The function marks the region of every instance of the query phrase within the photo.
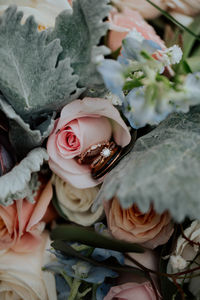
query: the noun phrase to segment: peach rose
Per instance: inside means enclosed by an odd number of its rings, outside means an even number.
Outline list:
[[[156,300],[156,296],[154,291],[150,283],[151,282],[145,282],[140,284],[138,283],[133,282],[129,282],[124,284],[117,286],[112,287],[104,299],[105,300],[131,300],[135,299],[140,300]]]
[[[25,199],[18,200],[8,207],[0,206],[0,250],[9,249],[13,250],[16,252],[30,252],[35,250],[40,243],[41,239],[40,236],[43,230],[44,230],[45,224],[42,220],[47,210],[50,201],[52,197],[52,186],[50,182],[44,188],[43,183],[37,193],[35,197],[35,203],[31,203]]]
[[[165,244],[169,239],[173,232],[173,227],[170,216],[168,212],[166,212],[160,215],[155,212],[152,207],[151,207],[147,213],[141,213],[135,204],[130,209],[122,209],[116,197],[114,199],[108,202],[104,202],[105,211],[109,228],[113,236],[118,239],[123,239],[130,242],[135,243],[141,244],[148,248],[153,249],[160,245]]]
[[[115,10],[111,11],[109,18],[110,25],[110,29],[111,29],[108,36],[108,46],[112,51],[116,51],[122,44],[122,41],[130,31],[135,29],[136,31],[142,35],[145,39],[154,41],[155,42],[161,46],[161,48],[165,48],[165,47],[164,43],[156,33],[154,29],[147,23],[137,11],[134,11],[127,8],[124,8],[122,12],[118,12]]]
[[[145,0],[113,0],[113,2],[118,8],[122,10],[125,8],[133,9],[134,10],[138,11],[143,17],[149,19],[153,19],[160,15],[161,13],[154,7]],[[160,7],[160,8],[165,9],[166,9],[167,5],[166,0],[152,0],[152,2]]]
[[[0,299],[3,300],[57,300],[56,285],[54,275],[48,272],[42,271],[42,267],[47,264],[52,262],[54,258],[48,250],[50,249],[50,240],[48,232],[43,232],[41,237],[41,241],[38,246],[34,253],[17,253],[11,250],[1,253],[0,254]]]
[[[89,165],[81,165],[77,162],[76,158],[89,147],[104,141],[109,141],[112,136],[117,144],[123,147],[129,143],[131,138],[128,128],[122,119],[118,111],[110,102],[105,99],[95,98],[84,98],[86,99],[74,101],[64,107],[61,112],[60,118],[56,120],[54,129],[49,137],[47,145],[47,151],[50,157],[49,165],[53,172],[65,181],[78,188],[86,188],[98,185],[100,183],[91,177],[91,171]]]

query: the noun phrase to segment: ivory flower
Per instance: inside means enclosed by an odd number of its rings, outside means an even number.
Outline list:
[[[45,232],[42,236],[40,246],[34,253],[22,254],[17,253],[13,251],[1,252],[0,255],[0,300],[55,300],[57,299],[55,283],[54,276],[49,273],[44,273],[42,270],[42,266],[51,261],[51,256],[47,250],[50,248],[50,243],[48,234]]]
[[[53,27],[55,23],[55,19],[58,14],[62,11],[67,9],[71,9],[71,7],[68,2],[68,0],[14,0],[0,0],[0,13],[4,13],[3,12],[10,4],[14,4],[17,5],[19,10],[23,11],[24,15],[23,22],[28,16],[32,15],[34,16],[36,21],[39,25],[39,30],[45,29],[49,27]]]
[[[71,221],[84,226],[89,226],[93,224],[101,218],[103,214],[103,206],[99,206],[99,208],[94,212],[92,212],[92,208],[93,202],[99,192],[99,188],[95,187],[83,189],[78,189],[74,187],[57,176],[55,175],[53,179],[53,183],[55,184],[56,193],[58,201],[59,206],[64,215]]]
[[[188,240],[183,237],[182,235],[178,238],[175,250],[174,251],[170,257],[168,265],[167,270],[169,273],[173,273],[180,272],[185,270],[189,267],[190,269],[196,267],[200,264],[200,259],[199,255],[195,260],[196,261],[193,261],[199,250],[199,246],[196,244],[200,243],[200,221],[195,220],[192,223],[189,227],[184,230],[184,234],[188,239]],[[200,297],[199,277],[197,277],[193,276],[190,280],[189,284],[189,288],[192,293],[197,297]],[[193,246],[189,241],[195,242]],[[185,278],[185,282],[189,281]],[[192,264],[189,262],[192,262],[193,260]],[[199,273],[197,270],[197,274]]]

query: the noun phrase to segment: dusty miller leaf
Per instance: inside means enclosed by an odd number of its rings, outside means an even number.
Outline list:
[[[45,121],[39,125],[33,130],[28,123],[25,123],[22,118],[18,115],[16,113],[12,107],[12,106],[7,103],[4,98],[0,95],[0,110],[4,112],[7,117],[9,121],[9,134],[10,140],[17,153],[19,153],[21,157],[22,156],[26,154],[31,149],[41,145],[44,140],[48,137],[53,128],[54,124],[54,121],[49,115]]]
[[[34,177],[32,177],[32,174],[39,171],[42,164],[43,164],[44,160],[48,160],[48,156],[46,150],[42,148],[36,148],[29,153],[25,158],[8,173],[0,177],[0,204],[7,206],[12,204],[14,200],[18,200],[27,196],[30,197],[30,189],[34,182]]]
[[[200,219],[200,203],[199,199],[200,191],[200,106],[193,108],[188,114],[172,114],[154,130],[146,135],[138,139],[132,151],[110,172],[106,178],[96,203],[103,199],[110,200],[115,194],[119,199],[122,207],[128,208],[135,202],[144,213],[148,210],[150,203],[153,203],[156,211],[160,213],[166,210],[169,210],[174,219],[179,222],[183,220],[186,216],[193,218]]]
[[[72,75],[73,71],[70,65],[70,61],[69,57],[61,61],[57,65],[58,57],[62,50],[59,39],[54,40],[47,44],[47,31],[38,32],[36,24],[33,17],[29,17],[24,25],[21,24],[23,13],[17,11],[16,6],[10,6],[0,18],[0,90],[14,109],[16,113],[20,115],[23,119],[29,121],[37,117],[41,113],[50,113],[55,110],[59,110],[62,106],[76,97],[78,92],[76,85],[78,79],[78,75]]]
[[[61,60],[70,57],[71,63],[75,73],[79,75],[79,86],[84,87],[94,87],[103,83],[100,75],[96,70],[95,58],[109,53],[107,47],[96,47],[99,43],[101,37],[105,35],[109,25],[103,21],[108,15],[110,8],[107,4],[109,0],[77,0],[73,2],[73,12],[66,10],[59,15],[56,20],[55,28],[51,33],[48,40],[52,40],[56,38],[60,38],[63,50],[59,58]]]

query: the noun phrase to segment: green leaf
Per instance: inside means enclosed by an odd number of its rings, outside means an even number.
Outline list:
[[[43,164],[44,160],[48,160],[48,156],[46,150],[42,148],[36,148],[29,153],[24,159],[9,172],[4,175],[0,177],[0,204],[7,206],[12,204],[14,200],[17,200],[28,196],[29,200],[33,200],[30,197],[30,193],[31,187],[34,183],[34,177],[32,177],[32,174],[39,171],[42,164]]]
[[[166,210],[169,210],[174,219],[179,222],[183,220],[186,216],[199,219],[200,211],[200,203],[199,199],[200,191],[200,113],[200,105],[191,109],[190,113],[184,114],[172,114],[155,129],[146,135],[138,139],[133,149],[106,177],[98,197],[95,202],[95,206],[103,199],[110,200],[115,194],[118,198],[123,208],[131,207],[133,203],[137,203],[138,207],[145,213],[152,202],[157,212],[161,213]]]
[[[189,67],[192,73],[197,72],[199,72],[200,70],[200,56],[193,56],[191,57],[186,60],[187,64]]]
[[[78,79],[78,75],[72,75],[73,71],[70,65],[70,59],[68,58],[58,63],[58,57],[62,50],[58,39],[52,41],[51,43],[47,44],[47,31],[38,32],[37,28],[38,26],[31,15],[23,26],[21,23],[23,12],[17,12],[16,6],[10,6],[0,18],[0,90],[11,105],[17,114],[19,114],[25,121],[37,118],[39,114],[48,113],[59,110],[62,106],[76,97],[78,92],[76,85]]]
[[[79,76],[79,86],[83,87],[92,88],[95,86],[99,86],[102,82],[100,75],[96,70],[96,65],[95,61],[96,57],[107,54],[109,53],[107,48],[102,46],[101,47],[97,47],[100,41],[101,37],[103,37],[108,29],[108,23],[103,21],[108,15],[110,8],[107,4],[109,0],[77,0],[73,2],[73,12],[67,10],[61,13],[57,18],[54,30],[49,34],[49,40],[53,40],[56,38],[60,39],[63,50],[59,57],[60,60],[70,57],[72,67]]]
[[[99,234],[93,230],[74,225],[60,225],[55,228],[51,233],[51,238],[54,240],[61,240],[73,242],[78,242],[94,247],[109,249],[121,252],[133,252],[140,253],[144,252],[143,248],[140,246],[135,244],[117,240],[108,237],[102,236],[104,235]]]
[[[188,32],[184,32],[183,37],[183,59],[185,59],[190,56],[191,51],[195,42],[197,38],[189,33]],[[197,36],[200,34],[200,16],[197,16],[194,21],[189,27],[190,30],[194,32]]]
[[[16,113],[12,107],[12,106],[7,103],[4,98],[0,95],[0,110],[4,112],[7,117],[9,121],[9,134],[10,140],[16,152],[20,154],[20,156],[26,155],[28,151],[29,151],[34,148],[41,145],[44,140],[48,137],[53,128],[54,124],[54,120],[49,116],[46,117],[44,121],[33,130],[28,123],[25,123],[23,119],[18,115]]]
[[[95,260],[90,257],[85,256],[83,255],[79,252],[75,250],[70,246],[64,242],[60,240],[56,240],[50,245],[55,249],[61,251],[68,256],[76,257],[83,260],[96,266],[103,267],[110,269],[117,272],[127,272],[131,274],[136,274],[143,277],[147,277],[147,273],[146,273],[142,270],[135,267],[128,266],[126,265],[122,266],[122,265],[116,262],[113,264],[114,263],[104,262],[100,262]]]

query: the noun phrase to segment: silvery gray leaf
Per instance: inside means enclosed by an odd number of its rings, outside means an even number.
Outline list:
[[[7,117],[9,121],[9,128],[10,126],[9,132],[10,140],[17,153],[21,156],[25,155],[28,151],[36,147],[41,145],[44,140],[48,137],[53,128],[54,124],[54,120],[50,116],[50,115],[46,117],[45,121],[36,127],[36,129],[32,129],[28,123],[25,123],[23,119],[18,115],[16,113],[12,107],[12,106],[7,103],[4,98],[0,95],[0,110],[4,112]]]
[[[172,114],[155,129],[146,135],[138,139],[132,151],[107,175],[99,195],[94,207],[102,200],[110,200],[115,194],[118,198],[123,208],[131,207],[134,202],[143,212],[147,211],[152,202],[157,212],[161,213],[166,210],[169,210],[173,218],[178,222],[182,221],[186,217],[199,219],[200,213],[200,127],[199,123],[200,117],[200,106],[195,106],[188,114]]]
[[[58,39],[53,40],[47,44],[47,31],[38,32],[38,26],[32,16],[27,19],[24,25],[21,24],[23,13],[17,11],[16,6],[10,6],[0,18],[0,89],[6,99],[16,112],[26,121],[30,122],[41,114],[53,113],[51,111],[57,111],[66,104],[77,97],[81,91],[77,90],[77,86],[78,76],[73,74],[73,70],[70,65],[70,58],[68,57],[58,63],[58,55],[62,52],[62,48]]]
[[[73,2],[73,11],[66,10],[59,15],[56,20],[55,29],[49,34],[49,40],[53,40],[56,38],[60,38],[63,50],[59,57],[60,61],[69,56],[74,72],[79,75],[79,86],[89,88],[93,88],[97,85],[103,84],[100,74],[96,70],[96,64],[99,58],[100,58],[109,52],[105,47],[97,47],[101,39],[106,33],[108,29],[108,24],[104,20],[108,15],[110,8],[107,4],[108,0],[77,0]],[[97,60],[94,60],[96,56]]]
[[[25,158],[8,173],[0,177],[0,204],[7,206],[12,204],[14,200],[17,200],[22,198],[27,197],[31,200],[30,195],[30,190],[32,190],[31,186],[35,185],[35,176],[33,176],[34,173],[39,171],[41,166],[45,160],[48,160],[48,156],[46,150],[43,148],[36,148],[29,153]]]

